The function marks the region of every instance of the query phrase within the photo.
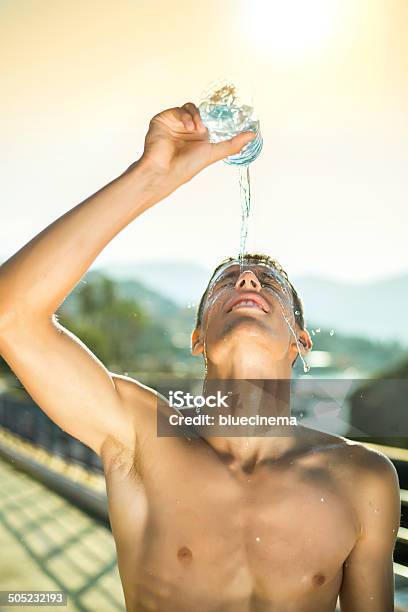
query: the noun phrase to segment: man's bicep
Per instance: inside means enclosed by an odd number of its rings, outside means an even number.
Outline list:
[[[48,416],[65,431],[83,442],[99,454],[105,438],[109,435],[117,437],[125,444],[132,444],[133,430],[130,412],[118,393],[112,376],[95,355],[73,334],[55,321],[48,320],[34,321],[30,327],[26,324],[14,327],[2,335],[0,349],[3,356],[33,399]]]
[[[376,454],[369,457],[371,473],[359,489],[360,502],[361,534],[344,565],[343,581],[340,593],[341,612],[390,612],[394,610],[393,599],[394,595],[393,552],[399,526],[400,516],[400,500],[398,479],[395,469],[389,460],[382,455]]]
[[[392,553],[380,549],[374,550],[360,542],[353,551],[344,565],[343,581],[340,593],[341,612],[390,612],[394,611],[393,602],[393,566]]]

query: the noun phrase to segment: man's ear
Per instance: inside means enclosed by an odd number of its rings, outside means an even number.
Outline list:
[[[203,353],[204,345],[203,347],[203,342],[201,338],[201,328],[200,327],[194,329],[191,336],[191,353],[195,356]]]
[[[313,345],[309,332],[305,329],[300,329],[297,325],[295,329],[297,338],[297,343],[295,339],[296,338],[292,338],[291,346],[293,351],[295,355],[299,353],[299,349],[298,344],[300,347],[300,352],[302,356],[305,356],[311,349]]]
[[[310,336],[309,332],[305,329],[301,330],[297,329],[298,339],[300,344],[303,348],[302,350],[302,354],[306,354],[307,353],[312,349],[313,343]]]

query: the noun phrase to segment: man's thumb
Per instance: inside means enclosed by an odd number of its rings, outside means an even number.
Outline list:
[[[256,136],[255,132],[250,131],[246,131],[239,134],[235,136],[231,139],[213,145],[215,161],[223,159],[232,155],[238,154],[245,145],[253,140]]]

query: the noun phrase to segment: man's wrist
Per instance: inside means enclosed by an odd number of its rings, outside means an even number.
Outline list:
[[[168,195],[168,187],[166,190],[166,185],[168,185],[167,173],[162,170],[143,157],[135,162],[125,171],[124,175],[128,175],[132,183],[136,189],[140,190],[143,194],[144,207],[148,208]]]

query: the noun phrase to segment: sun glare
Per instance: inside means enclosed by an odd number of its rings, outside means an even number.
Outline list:
[[[301,59],[320,52],[333,41],[333,37],[340,18],[341,0],[252,0],[243,4],[243,27],[250,37],[252,45],[258,46],[261,52],[273,58],[287,60],[294,60]]]

